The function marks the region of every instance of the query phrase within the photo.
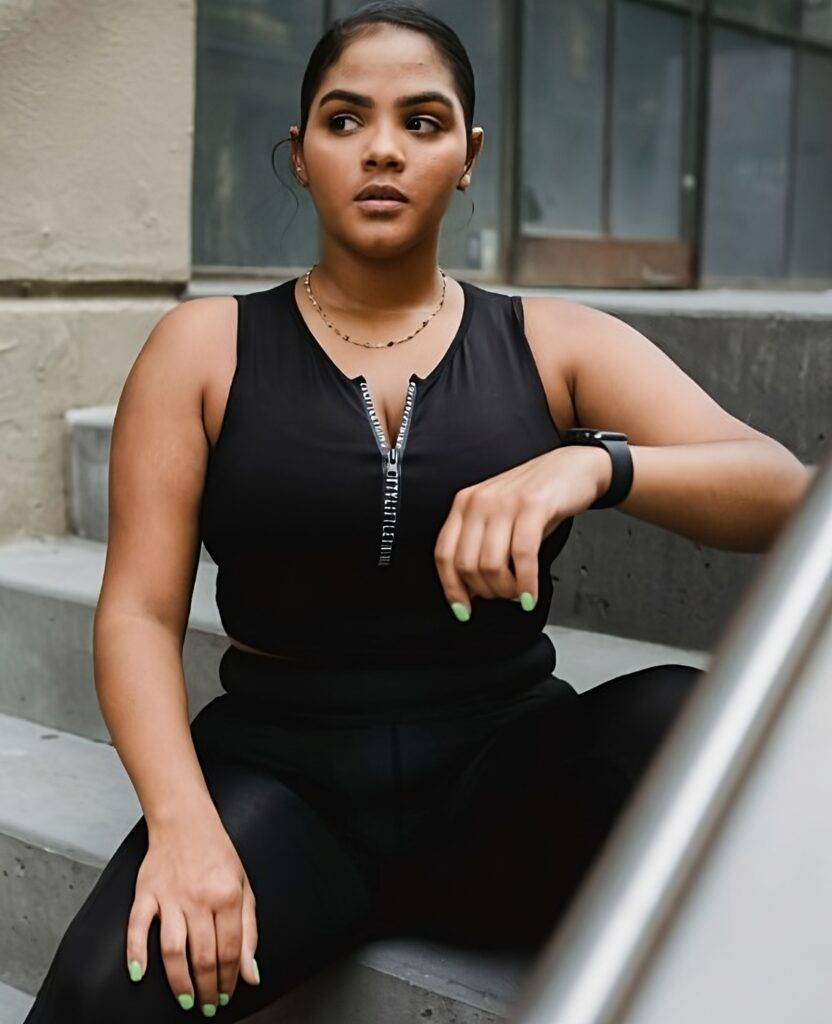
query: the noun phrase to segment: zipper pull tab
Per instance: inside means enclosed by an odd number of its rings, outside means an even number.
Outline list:
[[[389,449],[386,456],[387,464],[386,475],[389,477],[393,476],[397,477],[399,475],[400,463],[398,450],[394,447]]]

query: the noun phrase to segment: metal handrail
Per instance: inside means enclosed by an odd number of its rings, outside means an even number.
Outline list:
[[[516,1024],[614,1024],[619,1018],[652,954],[659,949],[659,936],[681,904],[685,886],[718,833],[726,813],[789,694],[796,688],[805,662],[832,614],[832,460],[830,456],[816,471],[804,499],[779,534],[714,651],[711,666],[680,713],[611,832],[559,926],[542,949],[524,985],[511,1019]]]

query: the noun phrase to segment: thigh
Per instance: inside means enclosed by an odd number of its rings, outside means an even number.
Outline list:
[[[230,1003],[219,1011],[227,1021],[241,1019],[270,1003],[361,941],[372,902],[367,883],[351,856],[313,808],[282,781],[260,768],[236,761],[211,759],[197,748],[207,784],[224,826],[239,853],[257,901],[258,946],[255,950],[262,984],[251,987],[240,977]],[[72,1019],[94,1024],[181,1020],[182,1010],[168,982],[160,952],[160,919],[154,917],[149,931],[147,971],[140,982],[131,982],[126,968],[126,930],[138,869],[148,849],[147,827],[143,816],[125,837],[64,934],[25,1024]]]
[[[580,704],[588,718],[593,736],[591,748],[593,753],[615,765],[632,786],[636,783],[657,751],[683,707],[705,674],[701,669],[679,664],[664,664],[638,670],[606,680],[580,695]]]
[[[531,706],[494,732],[448,793],[444,823],[432,846],[404,862],[388,901],[399,908],[398,928],[485,948],[536,947],[557,924],[585,878],[637,783],[703,672],[683,666],[667,665],[619,676],[579,695],[569,686],[569,700],[553,687],[553,698]]]

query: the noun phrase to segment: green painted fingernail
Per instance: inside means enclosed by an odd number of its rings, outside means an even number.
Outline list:
[[[531,611],[534,607],[536,602],[529,591],[523,591],[520,596],[521,607],[526,611]]]
[[[190,1010],[194,1005],[194,999],[192,995],[185,992],[177,997],[178,1000],[183,1009]]]
[[[470,616],[470,612],[466,606],[460,602],[452,602],[451,607],[458,620],[464,622],[469,620]]]
[[[202,1004],[201,1009],[202,1013],[206,1016],[211,1017],[215,1016],[217,1008],[215,1004],[207,1003],[206,1004]]]
[[[259,970],[256,959],[252,956],[252,962],[255,974],[257,984],[260,984],[260,977]]]
[[[219,995],[219,1004],[223,1006],[227,1005],[231,997],[226,993],[220,992]]]
[[[143,976],[143,971],[138,961],[133,959],[129,964],[129,972],[131,980],[135,982],[140,981]]]

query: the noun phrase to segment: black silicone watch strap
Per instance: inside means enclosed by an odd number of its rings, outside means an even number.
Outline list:
[[[565,432],[564,445],[585,445],[605,448],[612,459],[612,471],[611,482],[608,490],[591,505],[588,510],[613,507],[624,501],[631,489],[633,477],[633,468],[632,457],[627,440],[623,435],[619,436],[604,437],[604,431],[595,431],[584,428],[571,428]]]

